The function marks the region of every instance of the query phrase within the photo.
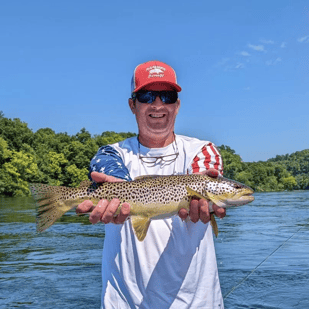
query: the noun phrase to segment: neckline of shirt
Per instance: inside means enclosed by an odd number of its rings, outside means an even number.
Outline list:
[[[173,154],[175,153],[175,149],[177,149],[176,145],[174,140],[172,143],[164,147],[160,148],[150,148],[143,146],[140,142],[140,154],[144,156],[157,156],[164,155]],[[176,134],[175,135],[176,143],[179,144],[178,138]],[[138,149],[138,139],[136,135],[136,143]]]

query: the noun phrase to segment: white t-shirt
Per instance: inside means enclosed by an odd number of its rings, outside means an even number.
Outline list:
[[[105,239],[103,252],[102,271],[103,288],[102,295],[102,308],[127,309],[131,308],[148,309],[164,308],[179,309],[207,309],[224,308],[218,274],[213,238],[212,229],[209,223],[205,224],[201,222],[194,223],[189,220],[182,221],[177,215],[170,218],[151,221],[146,237],[142,242],[138,241],[132,229],[131,223],[129,219],[123,224],[105,224]],[[138,144],[137,136],[112,145],[119,153],[132,178],[143,175],[160,175],[185,174],[212,168],[222,171],[222,162],[220,154],[212,143],[184,136],[176,135],[176,141],[164,148],[154,148],[150,149]],[[179,151],[177,159],[169,164],[162,162],[154,164],[143,163],[139,156],[158,156],[174,154]]]

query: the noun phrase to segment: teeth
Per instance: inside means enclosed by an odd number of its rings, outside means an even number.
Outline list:
[[[164,117],[164,114],[157,114],[155,115],[151,114],[149,115],[153,118],[160,118]]]

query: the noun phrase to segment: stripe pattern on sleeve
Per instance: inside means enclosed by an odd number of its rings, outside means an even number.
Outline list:
[[[210,169],[215,169],[219,171],[222,176],[223,174],[223,163],[222,158],[218,150],[214,144],[212,143],[208,143],[207,145],[203,146],[199,153],[196,155],[192,162],[191,169],[192,167],[192,173],[195,173],[204,171]]]

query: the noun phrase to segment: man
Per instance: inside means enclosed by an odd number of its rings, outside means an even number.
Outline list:
[[[105,224],[105,239],[103,252],[102,273],[103,281],[102,308],[117,308],[121,309],[132,308],[148,309],[161,308],[193,309],[204,308],[223,308],[223,304],[215,255],[212,230],[209,223],[210,217],[208,203],[205,199],[191,200],[189,215],[185,209],[179,210],[179,215],[171,218],[151,221],[145,240],[139,243],[133,231],[130,220],[126,220],[130,212],[130,205],[124,202],[117,217],[115,213],[120,203],[116,198],[110,201],[101,200],[95,208],[89,200],[78,205],[77,212],[85,212],[92,210],[90,221],[94,224],[101,221]],[[167,64],[157,61],[149,61],[136,67],[132,80],[132,96],[129,100],[130,109],[135,116],[138,126],[138,137],[133,137],[118,143],[100,148],[97,154],[91,161],[90,176],[96,182],[112,182],[130,180],[142,175],[165,175],[201,172],[217,175],[222,173],[222,161],[219,152],[212,143],[174,134],[174,124],[180,105],[178,94],[182,89],[177,83],[175,71]],[[221,218],[225,216],[225,210],[214,205],[215,214]]]

